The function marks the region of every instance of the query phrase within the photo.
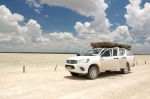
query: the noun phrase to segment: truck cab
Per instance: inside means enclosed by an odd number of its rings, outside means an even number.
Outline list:
[[[75,57],[68,58],[65,64],[65,66],[66,70],[70,72],[72,76],[78,76],[80,74],[85,74],[90,79],[96,79],[101,72],[104,71],[119,70],[122,72],[120,73],[127,74],[132,69],[129,67],[134,65],[134,57],[131,50],[129,49],[122,48],[116,47],[112,47],[114,48],[93,48],[86,51],[80,55],[79,55]]]

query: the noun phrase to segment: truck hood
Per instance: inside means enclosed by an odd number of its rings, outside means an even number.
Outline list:
[[[86,59],[90,59],[94,57],[97,57],[95,56],[78,56],[74,57],[71,57],[67,59],[70,60],[79,60]]]

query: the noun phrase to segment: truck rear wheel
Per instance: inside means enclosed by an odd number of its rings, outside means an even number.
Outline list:
[[[73,76],[78,76],[80,74],[71,72],[69,73]]]
[[[129,66],[130,65],[126,64],[126,67],[122,69],[121,70],[122,75],[123,74],[127,74],[129,71]]]
[[[98,68],[94,66],[90,67],[90,68],[88,72],[87,77],[92,80],[92,79],[96,79],[98,77],[99,71],[98,73]]]

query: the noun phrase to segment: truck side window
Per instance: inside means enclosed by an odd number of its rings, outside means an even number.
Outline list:
[[[131,51],[132,50],[127,50],[127,56],[132,56],[133,55]]]
[[[121,56],[123,56],[125,52],[124,49],[119,49],[120,55]]]
[[[102,57],[110,57],[111,55],[111,50],[108,50],[102,54]]]
[[[113,56],[117,56],[117,49],[113,49]]]

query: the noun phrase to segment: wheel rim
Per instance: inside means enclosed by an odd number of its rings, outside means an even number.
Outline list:
[[[97,72],[96,68],[94,69],[92,69],[90,74],[91,78],[96,78],[97,76]]]

